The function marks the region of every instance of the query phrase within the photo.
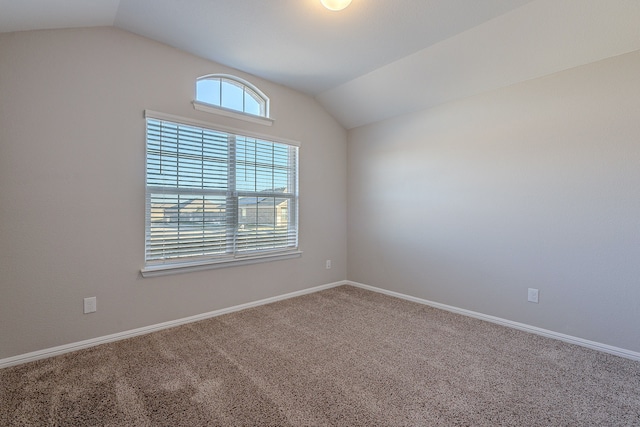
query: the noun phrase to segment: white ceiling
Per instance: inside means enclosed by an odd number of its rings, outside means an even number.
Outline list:
[[[355,0],[342,12],[329,12],[316,0],[0,0],[0,32],[37,29],[112,25],[159,41],[197,55],[304,92],[315,97],[348,129],[405,113],[432,107],[443,103],[620,54],[640,49],[640,0]]]

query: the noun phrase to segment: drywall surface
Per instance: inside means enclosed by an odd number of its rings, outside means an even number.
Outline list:
[[[640,134],[640,52],[636,51],[434,108],[348,131],[348,276],[350,280],[635,351],[640,351]],[[527,303],[527,288],[539,288],[539,304]]]
[[[346,279],[346,132],[315,100],[287,88],[232,70],[127,32],[111,28],[97,28],[0,34],[0,359],[194,315]],[[181,116],[300,142],[300,245],[302,258],[144,279],[139,275],[144,263],[145,168],[145,109]],[[232,73],[255,84],[270,97],[274,126],[268,127],[193,110],[196,77],[213,73]],[[83,298],[97,296],[97,313],[83,315]],[[332,270],[325,269],[325,259],[332,259]]]

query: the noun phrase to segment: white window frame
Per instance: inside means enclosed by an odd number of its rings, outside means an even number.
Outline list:
[[[270,100],[261,90],[247,81],[235,76],[226,74],[209,74],[197,78],[195,88],[195,98],[192,102],[194,109],[205,112],[268,126],[272,126],[274,121],[270,116]],[[245,112],[244,110],[237,110],[225,107],[220,104],[212,104],[201,100],[198,93],[197,87],[197,83],[203,80],[220,80],[222,87],[222,82],[228,82],[241,88],[243,92],[243,99],[246,92],[252,92],[261,100],[262,108],[264,114],[257,115]]]
[[[295,187],[291,191],[293,195],[291,220],[295,227],[295,245],[270,251],[257,251],[253,253],[228,256],[200,257],[196,259],[179,260],[173,259],[147,261],[147,245],[150,240],[150,228],[151,208],[149,200],[150,194],[150,187],[145,184],[146,200],[145,215],[146,219],[145,228],[145,266],[141,269],[142,277],[148,277],[208,269],[243,265],[271,261],[288,259],[300,257],[302,252],[299,248],[298,240],[299,236],[298,203],[299,198],[298,187],[298,164],[299,154],[296,158],[294,182],[290,184]],[[262,140],[279,144],[283,144],[294,147],[298,150],[300,146],[299,142],[246,131],[217,125],[207,122],[185,118],[168,114],[147,110],[144,115],[146,120],[150,119],[169,122],[177,124],[202,128]],[[249,196],[248,192],[233,191],[226,195],[229,197]],[[238,222],[237,200],[231,216],[235,217],[236,227]],[[148,157],[145,153],[145,165]],[[145,180],[148,175],[145,171]],[[229,180],[234,181],[230,176]]]

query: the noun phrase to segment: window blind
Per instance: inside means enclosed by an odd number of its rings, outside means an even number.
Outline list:
[[[266,253],[296,251],[298,246],[298,183],[298,146],[264,140],[213,129],[147,117],[146,135],[146,224],[145,257],[147,265],[184,262],[198,260],[224,261],[262,255]]]

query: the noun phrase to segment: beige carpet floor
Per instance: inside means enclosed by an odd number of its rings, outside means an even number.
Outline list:
[[[324,291],[19,366],[0,370],[0,426],[469,426],[640,426],[640,363],[349,286],[343,286]]]

